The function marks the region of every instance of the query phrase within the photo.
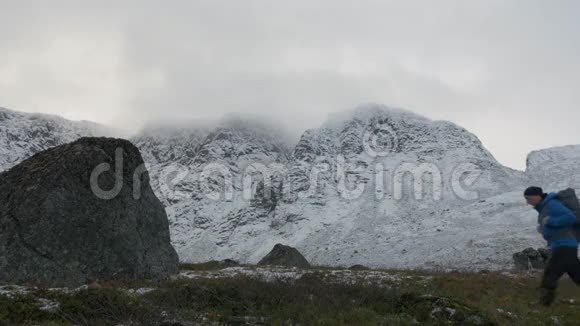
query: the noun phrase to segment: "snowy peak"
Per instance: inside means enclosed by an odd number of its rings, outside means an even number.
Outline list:
[[[434,121],[406,110],[393,108],[376,104],[368,104],[348,111],[330,115],[328,121],[321,127],[333,130],[335,134],[341,135],[342,147],[355,152],[362,150],[362,148],[353,148],[348,144],[357,141],[361,145],[365,141],[364,137],[374,137],[378,141],[384,141],[383,145],[392,148],[384,148],[397,153],[408,153],[413,152],[441,157],[445,151],[462,149],[466,151],[465,155],[471,155],[496,161],[484,147],[481,142],[476,136],[465,129],[451,122],[445,121]]]
[[[526,173],[534,184],[540,185],[547,190],[556,190],[567,187],[572,187],[580,190],[580,145],[569,145],[567,146],[555,147],[531,152],[527,158],[527,162]]]
[[[242,117],[235,115],[228,115],[219,121],[202,125],[182,126],[176,129],[150,127],[132,140],[140,150],[145,160],[150,166],[153,187],[160,199],[168,205],[175,204],[186,198],[199,198],[202,192],[199,179],[201,173],[209,168],[215,168],[228,175],[233,176],[236,189],[240,187],[240,178],[245,168],[254,163],[267,164],[274,162],[287,163],[291,151],[283,129],[256,119]],[[217,188],[224,183],[223,176],[212,173],[208,177],[210,182]],[[175,179],[176,174],[181,177]]]
[[[291,152],[284,130],[261,122],[232,115],[229,115],[211,125],[184,127],[178,129],[160,128],[152,128],[144,131],[131,140],[144,152],[144,156],[152,158],[148,161],[153,164],[163,164],[173,162],[195,166],[213,162],[239,163],[240,160],[248,161],[252,159],[258,160],[264,157],[277,156],[285,160]]]
[[[140,150],[145,161],[149,164],[153,165],[164,164],[172,162],[182,164],[191,164],[195,158],[197,150],[205,140],[210,131],[208,128],[201,127],[189,128],[170,128],[165,127],[161,128],[153,128],[142,131],[140,135],[132,138],[131,140]]]
[[[209,133],[202,145],[200,149],[200,163],[206,163],[214,161],[236,161],[242,159],[249,159],[254,158],[259,160],[261,156],[268,156],[275,152],[286,156],[289,150],[283,141],[274,134],[269,134],[265,133],[261,130],[257,131],[253,129],[239,126],[235,128],[223,127],[218,127]]]
[[[527,157],[527,170],[533,170],[539,168],[544,165],[547,164],[551,165],[556,164],[566,164],[571,162],[575,162],[580,160],[580,145],[569,145],[567,146],[554,147],[540,150],[532,151]]]
[[[430,120],[410,111],[403,109],[390,107],[385,105],[369,103],[355,107],[354,109],[346,110],[339,112],[330,113],[327,120],[322,127],[325,127],[333,129],[339,129],[344,122],[350,120],[369,121],[377,117],[383,117],[388,116],[394,119],[418,120],[429,121]]]
[[[450,180],[455,173],[461,170],[481,172],[481,176],[472,186],[481,192],[482,197],[496,193],[500,189],[509,189],[523,180],[523,173],[502,166],[484,146],[476,136],[456,124],[446,121],[435,121],[404,110],[394,109],[380,105],[365,105],[352,110],[331,115],[321,128],[306,131],[295,148],[293,158],[292,178],[298,189],[304,189],[314,166],[319,163],[328,163],[331,169],[328,181],[338,183],[341,179],[350,180],[350,187],[360,181],[367,183],[376,179],[375,167],[380,163],[384,169],[392,171],[409,168],[410,173],[419,173],[424,168],[433,170],[444,180]],[[352,168],[343,179],[337,170],[342,161]],[[448,187],[443,191],[452,196],[453,190]]]
[[[72,123],[77,125],[86,127],[88,129],[100,130],[104,127],[96,123],[88,121],[83,120],[79,121],[74,121],[68,120],[60,116],[56,115],[47,114],[41,113],[28,113],[12,110],[6,108],[0,107],[0,121],[15,120],[36,120],[51,121],[55,123],[67,124]]]
[[[30,113],[23,113],[3,108],[0,108],[0,171],[6,170],[38,152],[45,150],[49,148],[71,142],[85,136],[99,136],[104,135],[111,131],[96,123],[84,121],[70,121],[58,116],[44,114]]]

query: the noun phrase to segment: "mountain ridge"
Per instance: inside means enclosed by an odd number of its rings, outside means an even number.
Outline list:
[[[533,244],[540,246],[542,242],[532,230],[535,218],[521,198],[522,189],[531,183],[546,182],[547,187],[560,187],[552,179],[547,180],[551,167],[545,163],[562,150],[552,149],[528,155],[530,167],[524,172],[501,165],[475,135],[454,123],[442,120],[431,120],[408,111],[368,104],[332,116],[319,127],[306,130],[294,145],[276,135],[276,127],[254,130],[251,123],[236,122],[236,117],[221,125],[196,128],[150,129],[130,139],[140,150],[151,174],[151,185],[166,207],[171,225],[172,240],[182,261],[193,262],[230,258],[245,262],[255,262],[278,241],[296,247],[313,263],[333,265],[361,264],[376,267],[446,267],[500,268],[511,264],[511,253]],[[53,143],[38,141],[43,137],[65,141],[83,133],[80,127],[64,119],[61,131],[57,126],[51,130],[56,136],[26,133],[19,141],[37,144],[37,151]],[[417,192],[407,174],[401,175],[400,190],[390,177],[406,163],[412,174],[423,166],[431,169],[432,177],[421,181],[423,199],[417,200]],[[555,177],[563,179],[564,173],[578,173],[574,168],[576,154],[561,155],[570,162],[560,166],[563,172]],[[483,174],[462,194],[457,194],[457,188],[478,170]],[[0,151],[9,152],[8,137],[0,132]],[[27,154],[24,150],[12,156],[11,165]],[[566,184],[580,185],[580,180],[567,176]],[[436,187],[440,183],[441,200],[434,200]],[[472,168],[456,175],[462,164]],[[464,199],[474,191],[478,191],[478,198]],[[312,175],[319,167],[328,167],[327,171]],[[264,177],[264,171],[274,174],[272,178]],[[376,176],[383,173],[383,185]],[[10,127],[15,131],[22,123]],[[60,135],[72,130],[67,137]],[[0,127],[7,120],[0,119]],[[272,188],[272,196],[265,195]],[[365,189],[357,193],[358,186]],[[580,149],[573,146],[567,150]]]

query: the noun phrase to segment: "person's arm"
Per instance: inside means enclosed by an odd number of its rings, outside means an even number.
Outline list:
[[[574,225],[576,221],[576,217],[572,211],[566,207],[562,203],[555,201],[551,201],[548,203],[549,207],[548,208],[549,218],[547,218],[545,225],[555,228],[570,227]]]

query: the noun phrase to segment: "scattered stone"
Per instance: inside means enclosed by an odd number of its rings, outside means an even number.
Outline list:
[[[402,296],[401,301],[406,305],[413,305],[417,309],[429,309],[431,318],[435,320],[439,324],[470,325],[488,325],[493,324],[489,321],[475,309],[456,300],[450,298],[427,295],[406,294]]]
[[[51,312],[55,312],[59,309],[60,305],[60,303],[47,299],[43,298],[39,298],[38,300],[37,298],[37,302],[40,307],[38,308],[42,311]]]
[[[140,288],[136,289],[130,289],[129,288],[128,293],[133,294],[139,296],[140,296],[153,291],[156,290],[153,288]]]

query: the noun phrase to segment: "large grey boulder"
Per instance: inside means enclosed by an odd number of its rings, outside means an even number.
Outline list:
[[[308,262],[298,250],[292,247],[280,244],[276,244],[270,253],[264,257],[258,262],[258,266],[272,265],[273,266],[299,267],[304,268],[310,267],[310,264]]]
[[[103,280],[147,278],[158,279],[178,272],[178,257],[170,242],[168,222],[164,208],[151,189],[148,174],[143,164],[143,160],[137,148],[126,140],[107,138],[83,138],[72,143],[55,147],[39,153],[0,175],[0,283],[31,284],[45,286],[75,286],[84,284],[88,281]]]

